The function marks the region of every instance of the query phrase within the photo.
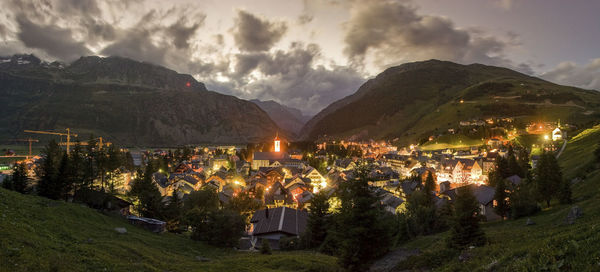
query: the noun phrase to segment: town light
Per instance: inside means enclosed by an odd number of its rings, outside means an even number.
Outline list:
[[[544,140],[549,140],[549,136],[548,135],[544,135]]]

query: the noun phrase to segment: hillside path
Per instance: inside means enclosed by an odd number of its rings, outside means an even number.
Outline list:
[[[380,259],[375,262],[371,267],[369,271],[372,272],[383,272],[394,271],[395,267],[401,262],[405,260],[411,256],[418,255],[421,253],[419,249],[410,249],[400,248],[388,253]]]
[[[556,156],[557,160],[558,159],[566,147],[567,143],[567,140],[564,140],[564,142],[559,152]]]

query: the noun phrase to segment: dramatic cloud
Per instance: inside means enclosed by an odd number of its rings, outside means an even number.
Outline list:
[[[374,76],[386,68],[408,62],[434,58],[464,63],[476,62],[507,67],[531,74],[537,74],[544,69],[541,65],[559,63],[565,56],[542,54],[539,44],[531,51],[531,41],[539,38],[536,32],[525,32],[526,27],[520,22],[508,20],[507,10],[518,10],[532,18],[549,10],[539,11],[541,7],[514,0],[500,0],[486,1],[456,0],[459,4],[468,5],[465,11],[474,10],[500,16],[502,21],[478,22],[480,26],[460,25],[455,10],[445,12],[446,5],[438,5],[435,0],[412,1],[408,0],[311,0],[258,2],[251,5],[241,0],[203,1],[99,0],[2,0],[0,12],[0,55],[31,53],[46,60],[72,61],[82,55],[121,56],[165,66],[178,72],[191,74],[214,90],[248,99],[274,100],[312,114],[333,102],[356,91],[366,78]],[[596,60],[586,66],[564,63],[544,74],[545,78],[565,84],[572,84],[586,88],[598,88],[598,65]],[[580,59],[587,57],[585,50],[572,50],[573,58]],[[549,41],[546,46],[556,46],[555,52],[566,51],[560,43]],[[586,30],[586,37],[596,37],[594,27]],[[557,26],[552,36],[567,35]],[[593,18],[584,22],[582,29],[595,23]],[[579,44],[596,44],[595,38]],[[581,16],[583,10],[577,10],[573,16]],[[563,40],[579,40],[573,36]]]
[[[305,46],[301,43],[292,43],[288,50],[278,50],[272,53],[246,53],[236,55],[235,71],[230,75],[235,81],[231,84],[224,84],[214,83],[216,89],[235,95],[247,98],[257,98],[261,100],[274,100],[280,103],[301,109],[304,113],[314,114],[324,107],[333,102],[356,91],[364,81],[364,77],[351,68],[338,66],[328,67],[313,64],[320,56],[320,47],[315,44],[309,44]]]
[[[91,52],[83,42],[77,41],[73,38],[73,32],[69,29],[65,29],[51,25],[39,25],[34,23],[23,16],[18,16],[17,20],[19,28],[18,36],[25,46],[32,48],[37,48],[43,50],[49,55],[63,60],[70,61],[74,60],[83,55],[89,55]]]
[[[434,58],[446,60],[451,60],[465,63],[480,62],[491,64],[509,64],[503,54],[508,43],[487,35],[478,29],[458,29],[449,18],[423,15],[418,14],[416,8],[411,6],[407,2],[386,0],[370,0],[365,1],[355,2],[351,10],[351,18],[346,24],[346,33],[344,39],[346,45],[344,51],[355,65],[363,65],[368,57],[378,68],[383,68],[409,61],[421,60]]]
[[[242,50],[249,51],[268,51],[274,44],[280,40],[287,30],[287,24],[280,22],[271,22],[265,19],[262,19],[248,12],[241,10],[238,11],[238,16],[235,21],[235,27],[233,31],[233,35],[237,46]]]
[[[587,89],[591,89],[600,90],[600,57],[592,60],[584,66],[579,66],[572,62],[562,62],[553,69],[541,75],[542,78],[564,85],[571,85]]]

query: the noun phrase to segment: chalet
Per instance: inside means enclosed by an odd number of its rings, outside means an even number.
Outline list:
[[[256,211],[250,221],[251,225],[250,232],[253,246],[262,244],[262,239],[269,239],[271,248],[279,249],[279,239],[287,237],[298,237],[305,231],[307,222],[308,215],[306,211],[294,209],[286,207],[279,207],[275,208],[268,208]]]
[[[458,159],[452,170],[452,177],[454,182],[459,183],[466,183],[470,182],[481,181],[483,173],[482,169],[478,162],[474,160],[468,159]]]
[[[171,188],[169,180],[166,175],[160,172],[154,172],[152,176],[152,181],[155,183],[161,194],[163,196],[169,195],[171,192]]]
[[[310,167],[306,167],[302,172],[302,177],[310,179],[312,184],[319,184],[325,181],[326,180],[315,168],[308,166]]]
[[[385,210],[393,214],[396,214],[401,212],[405,210],[406,203],[400,198],[396,196],[392,193],[385,191],[382,196],[380,201],[383,206]]]
[[[285,207],[293,207],[297,205],[293,197],[292,193],[285,188],[280,182],[276,182],[265,189],[264,203],[268,208]]]
[[[355,162],[351,159],[350,158],[346,158],[344,159],[339,159],[335,160],[334,164],[334,168],[341,171],[353,170],[356,166]]]
[[[552,140],[554,141],[558,141],[563,139],[564,137],[563,132],[557,126],[552,132]]]
[[[470,186],[472,191],[478,202],[480,207],[480,212],[483,217],[488,221],[498,220],[502,218],[494,212],[494,199],[495,189],[492,187],[484,185],[471,184],[466,186]],[[443,196],[448,197],[450,201],[455,201],[458,193],[457,188],[455,188],[441,193]]]

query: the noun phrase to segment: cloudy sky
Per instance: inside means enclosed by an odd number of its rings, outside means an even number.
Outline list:
[[[83,55],[122,56],[166,66],[183,73],[190,73],[213,90],[247,99],[273,100],[300,109],[307,114],[314,114],[335,100],[351,94],[366,80],[388,67],[408,62],[435,58],[467,64],[476,62],[508,67],[559,83],[600,90],[600,1],[574,0],[569,1],[555,0],[348,0],[198,0],[194,1],[112,0],[1,0],[0,5],[0,55],[31,52],[43,59],[70,62]]]

